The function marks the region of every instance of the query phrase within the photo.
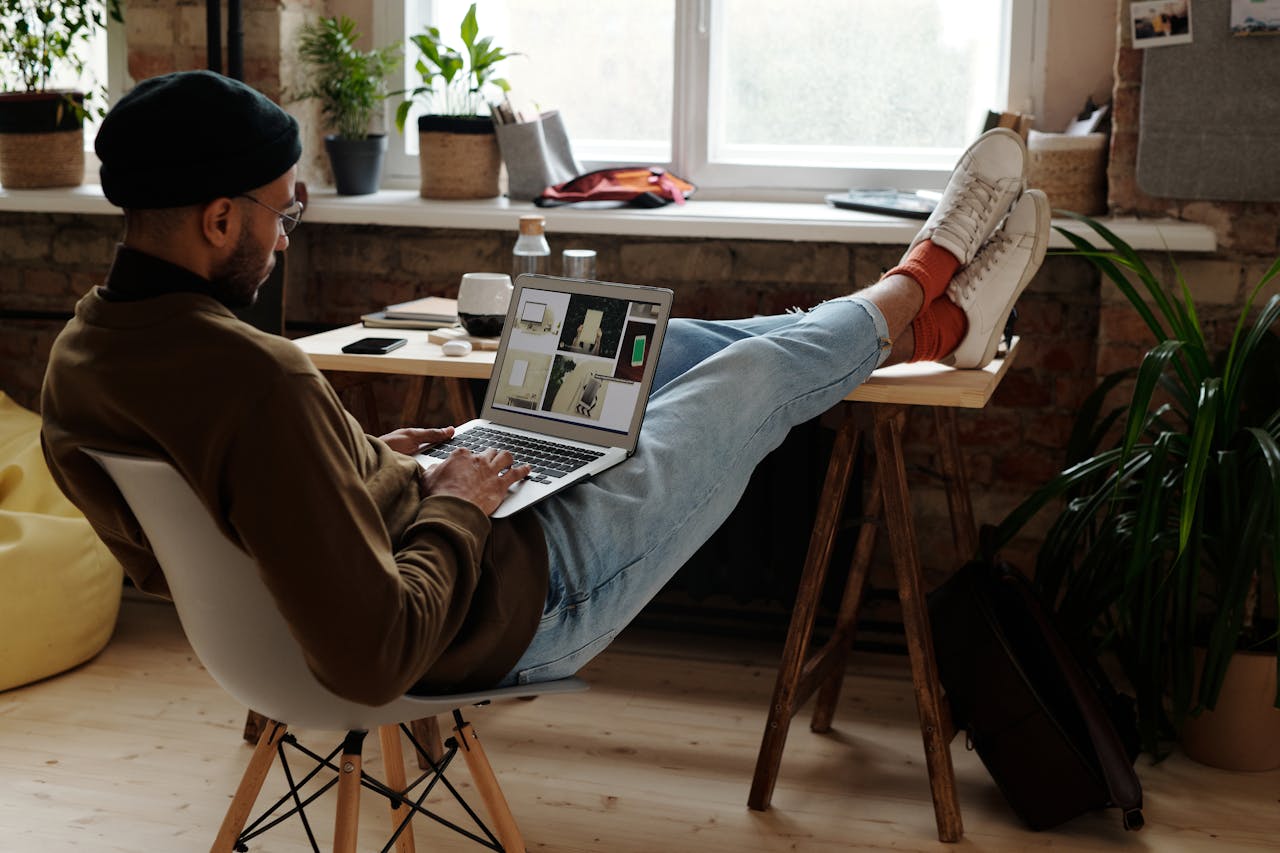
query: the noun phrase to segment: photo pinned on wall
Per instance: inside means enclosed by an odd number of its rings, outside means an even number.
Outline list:
[[[1230,28],[1233,36],[1280,35],[1280,0],[1231,0]]]
[[[1141,49],[1190,43],[1192,39],[1190,0],[1134,0],[1130,5],[1131,32],[1133,47]]]

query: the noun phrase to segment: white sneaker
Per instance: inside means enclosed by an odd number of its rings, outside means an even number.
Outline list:
[[[1005,128],[998,128],[985,132],[961,155],[937,206],[908,248],[908,252],[927,238],[959,258],[961,266],[971,263],[979,249],[995,230],[1025,187],[1027,152],[1025,143],[1019,134]]]
[[[1040,266],[1045,256],[1049,237],[1051,210],[1047,196],[1039,190],[1029,189],[1021,196],[999,230],[981,247],[972,263],[960,270],[949,284],[946,295],[965,312],[968,322],[967,332],[955,350],[940,362],[960,368],[983,368],[992,360],[1015,302]]]

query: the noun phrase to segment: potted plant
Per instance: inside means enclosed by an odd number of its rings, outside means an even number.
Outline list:
[[[1280,271],[1278,259],[1249,293],[1226,349],[1214,354],[1185,280],[1175,264],[1172,294],[1132,248],[1096,221],[1077,215],[1110,247],[1100,251],[1078,235],[1059,229],[1127,298],[1156,339],[1134,374],[1110,376],[1082,409],[1065,470],[1016,509],[1004,522],[996,542],[1007,540],[1045,505],[1063,501],[1038,555],[1035,580],[1068,635],[1114,654],[1136,695],[1143,749],[1162,758],[1169,738],[1180,735],[1188,752],[1187,726],[1197,726],[1227,698],[1223,688],[1248,661],[1240,652],[1262,652],[1262,676],[1271,678],[1260,712],[1280,738],[1280,698],[1276,691],[1276,605],[1280,576],[1280,343],[1271,330],[1280,316],[1280,294],[1253,313],[1260,292]],[[1103,415],[1103,398],[1129,377],[1134,387],[1128,403]],[[1248,751],[1280,763],[1280,742],[1267,748],[1255,730]],[[1220,766],[1231,759],[1192,755]]]
[[[122,21],[119,0],[0,0],[0,182],[6,189],[80,185],[84,174],[83,120],[89,109],[100,115],[105,111],[105,95],[101,90],[84,92],[56,88],[85,76],[93,39],[106,28],[107,18]]]
[[[494,45],[492,37],[480,38],[474,2],[464,17],[460,30],[463,53],[444,44],[439,29],[433,26],[410,38],[421,54],[414,67],[422,79],[397,109],[396,122],[402,132],[415,101],[422,103],[429,112],[418,117],[421,194],[423,198],[485,198],[497,196],[501,160],[492,119],[480,112],[487,109],[486,90],[510,91],[506,80],[494,76],[498,64],[514,54]]]
[[[367,51],[355,48],[360,35],[354,20],[344,16],[321,18],[303,27],[298,38],[298,56],[310,72],[307,86],[294,97],[299,100],[314,98],[320,100],[323,119],[334,132],[324,138],[338,194],[355,195],[374,193],[379,186],[387,142],[385,133],[372,132],[376,120],[381,119],[382,102],[388,97],[387,77],[400,63],[399,47],[394,45]]]

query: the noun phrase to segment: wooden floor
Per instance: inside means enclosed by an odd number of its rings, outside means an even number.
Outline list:
[[[531,851],[638,853],[789,851],[817,853],[855,849],[1016,851],[1044,848],[1066,851],[1277,849],[1280,845],[1280,773],[1236,774],[1204,768],[1176,754],[1158,767],[1139,761],[1146,797],[1146,830],[1125,834],[1115,811],[1085,816],[1050,834],[1020,829],[976,757],[958,741],[953,748],[966,833],[959,846],[937,843],[905,659],[866,657],[853,661],[833,734],[817,736],[799,719],[792,730],[772,811],[755,813],[744,806],[779,650],[740,643],[719,646],[703,639],[631,632],[582,673],[593,689],[584,694],[503,703],[471,714]],[[111,851],[171,853],[207,850],[251,750],[239,738],[245,711],[221,692],[193,658],[168,605],[126,598],[115,638],[99,658],[72,672],[0,695],[0,852]],[[361,811],[362,849],[377,850],[387,821],[382,803],[369,794]],[[257,852],[310,850],[300,827],[287,824],[250,847]],[[419,851],[474,850],[428,824],[417,829]],[[315,826],[323,847],[331,837],[331,812],[320,812]],[[472,786],[460,759],[453,774],[464,791]],[[366,765],[378,767],[376,739],[370,738]]]

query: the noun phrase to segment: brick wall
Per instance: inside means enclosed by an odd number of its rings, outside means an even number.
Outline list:
[[[1099,305],[1095,276],[1077,259],[1057,258],[1049,260],[1020,303],[1019,329],[1027,340],[995,403],[982,412],[962,413],[959,421],[980,520],[996,521],[1032,487],[1055,472],[1074,409],[1092,387],[1096,358],[1093,341]],[[673,287],[678,316],[725,318],[783,311],[792,306],[808,306],[874,280],[898,259],[903,247],[741,240],[686,240],[551,233],[554,251],[571,246],[597,250],[601,278]],[[372,307],[427,294],[454,295],[463,271],[507,268],[515,228],[508,232],[307,224],[294,233],[286,264],[288,321],[293,335],[348,322]],[[0,357],[0,389],[34,409],[49,347],[77,298],[104,275],[121,229],[121,217],[0,213]],[[927,564],[935,572],[950,567],[944,494],[927,472],[937,471],[929,430],[914,428],[909,432],[908,461],[918,466],[916,496]],[[380,418],[389,425],[398,411],[403,384],[387,378],[376,385]]]
[[[1050,258],[1021,301],[1019,330],[1026,338],[1022,353],[993,404],[981,412],[961,413],[960,425],[979,521],[994,521],[1057,470],[1074,411],[1100,374],[1135,363],[1148,344],[1146,333],[1110,286],[1102,286],[1087,265],[1075,258]],[[679,315],[728,318],[812,303],[870,281],[895,260],[902,248],[765,241],[651,239],[551,234],[556,250],[571,244],[599,251],[601,277],[673,286]],[[288,266],[288,319],[295,334],[346,321],[374,306],[425,293],[451,293],[463,271],[504,268],[513,232],[309,225],[296,232]],[[34,406],[49,346],[76,298],[104,274],[121,227],[119,217],[0,213],[0,388],[26,406]],[[1212,225],[1222,248],[1214,256],[1178,258],[1211,325],[1221,330],[1241,302],[1246,282],[1255,281],[1276,254],[1280,215],[1276,205],[1215,203],[1147,198],[1133,183],[1141,70],[1140,53],[1122,45],[1116,54],[1115,125],[1108,173],[1110,206],[1117,213],[1177,217]],[[203,4],[188,0],[136,0],[129,4],[129,66],[134,77],[203,65]],[[246,3],[246,70],[251,82],[274,96],[295,75],[286,45],[306,14],[322,7],[320,0],[252,1]],[[930,575],[948,569],[954,561],[946,544],[945,501],[927,473],[936,470],[928,433],[916,427],[909,434],[908,461],[917,467],[915,493],[925,562]],[[399,384],[390,379],[380,384],[379,399],[385,418],[398,409]],[[1158,255],[1151,255],[1153,266],[1167,263]],[[308,144],[314,161],[321,146]]]

